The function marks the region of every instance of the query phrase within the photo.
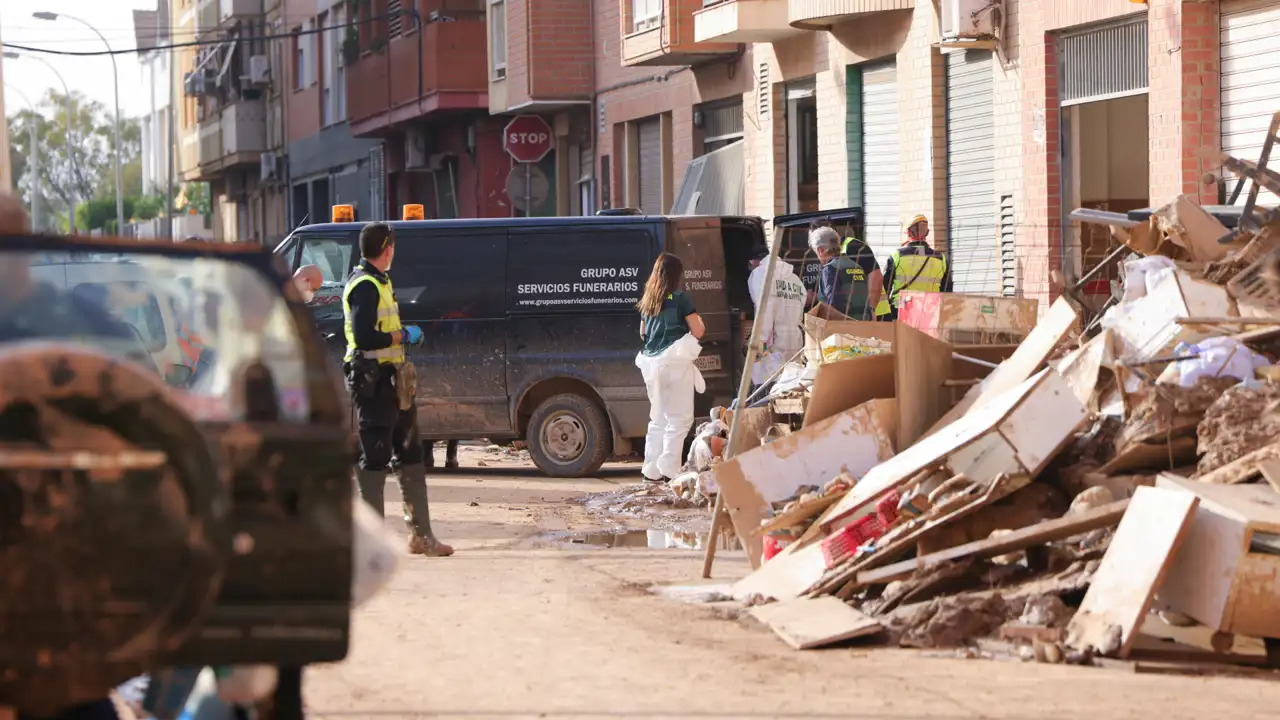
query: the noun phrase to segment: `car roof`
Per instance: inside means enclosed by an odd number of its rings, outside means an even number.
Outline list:
[[[395,230],[423,228],[444,229],[521,228],[610,225],[641,225],[681,218],[686,216],[642,215],[609,215],[605,216],[573,216],[514,218],[485,218],[441,219],[410,221],[384,221]],[[338,223],[317,223],[299,227],[295,232],[351,231],[360,229],[368,222],[354,221]],[[722,216],[722,220],[743,221],[752,218]]]

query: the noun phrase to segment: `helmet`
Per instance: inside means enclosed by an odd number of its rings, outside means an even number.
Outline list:
[[[905,227],[910,228],[914,226],[919,223],[923,222],[927,223],[928,219],[926,215],[922,214],[915,214],[910,220]]]

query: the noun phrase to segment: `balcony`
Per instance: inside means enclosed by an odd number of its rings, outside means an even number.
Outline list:
[[[238,101],[225,108],[218,117],[202,121],[199,126],[197,156],[200,180],[210,180],[216,178],[229,169],[247,165],[259,165],[263,151],[267,151],[265,106],[262,100]]]
[[[742,43],[773,42],[791,37],[802,32],[789,24],[789,9],[787,0],[707,0],[702,8],[694,13],[695,42],[727,42]]]
[[[348,118],[353,134],[357,136],[378,136],[399,125],[438,112],[454,110],[488,110],[487,39],[483,15],[449,22],[431,23],[393,39],[376,52],[364,51],[357,60],[346,67]]]
[[[550,112],[590,104],[594,88],[593,82],[595,59],[591,4],[589,0],[559,0],[552,4],[537,0],[506,0],[502,5],[490,5],[490,12],[506,7],[506,68],[501,75],[492,79],[489,91],[489,110],[495,114],[524,111]]]
[[[197,7],[196,20],[196,31],[198,35],[217,30],[234,20],[256,16],[261,12],[260,0],[200,0]]]
[[[199,0],[196,15],[196,35],[199,36],[217,29],[220,24],[220,0]]]
[[[702,7],[702,0],[619,0],[622,25],[621,63],[626,66],[677,66],[690,64],[709,57],[736,53],[739,49],[737,42],[699,42],[695,36],[694,13]],[[651,17],[638,23],[633,18],[655,5],[660,6],[660,11]]]
[[[788,15],[790,26],[805,30],[827,30],[839,23],[855,19],[859,16],[888,11],[913,9],[915,5],[915,0],[788,0],[789,8]]]

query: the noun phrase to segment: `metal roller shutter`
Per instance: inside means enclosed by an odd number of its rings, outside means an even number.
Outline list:
[[[638,123],[638,149],[640,209],[647,214],[659,214],[663,213],[662,202],[661,174],[662,168],[661,123],[659,119],[655,118]]]
[[[863,165],[865,181],[864,198],[868,242],[872,248],[881,267],[892,252],[900,246],[901,229],[899,126],[898,96],[895,64],[864,67],[862,105],[864,149]]]
[[[1226,0],[1220,5],[1221,21],[1220,26],[1222,147],[1224,152],[1245,160],[1257,161],[1273,114],[1280,110],[1280,0]],[[1258,195],[1258,203],[1265,206],[1280,205],[1280,198],[1264,190]],[[1249,189],[1248,185],[1237,200],[1237,204],[1244,205]],[[1273,170],[1280,166],[1280,160],[1274,154],[1269,164]],[[1232,178],[1227,185],[1228,193],[1235,184]]]
[[[955,291],[997,295],[1001,288],[998,229],[996,224],[994,91],[992,51],[969,51],[950,53],[947,58],[946,110],[947,114],[948,246]]]

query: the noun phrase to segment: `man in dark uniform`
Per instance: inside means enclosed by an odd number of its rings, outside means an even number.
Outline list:
[[[846,239],[843,248],[848,254],[842,253],[842,243],[839,234],[831,227],[820,227],[810,232],[810,247],[817,254],[822,265],[819,278],[818,300],[855,320],[874,320],[874,309],[883,289],[883,275],[876,262],[873,251],[861,241],[854,238]]]
[[[452,555],[453,549],[435,538],[430,523],[423,450],[413,399],[417,374],[405,358],[405,344],[416,344],[422,341],[422,331],[417,326],[402,327],[389,272],[394,257],[395,240],[392,228],[387,223],[370,223],[362,229],[359,240],[362,261],[349,277],[343,295],[347,348],[344,367],[358,420],[360,454],[357,477],[360,494],[381,516],[384,512],[385,477],[394,457],[410,532],[409,553],[437,557]]]

